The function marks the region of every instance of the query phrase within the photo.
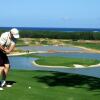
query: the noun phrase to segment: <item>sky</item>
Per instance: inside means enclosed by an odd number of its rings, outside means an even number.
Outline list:
[[[100,0],[0,0],[0,27],[53,27],[70,28],[100,28]]]

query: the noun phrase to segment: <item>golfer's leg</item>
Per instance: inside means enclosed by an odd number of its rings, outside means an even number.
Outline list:
[[[3,75],[4,66],[0,66],[0,79]],[[3,90],[1,85],[2,83],[2,79],[0,82],[0,90]]]
[[[0,74],[1,76],[4,69],[4,66],[0,66]]]
[[[10,64],[5,64],[4,70],[6,74],[7,75],[9,71],[10,68]]]
[[[10,68],[10,65],[8,64],[4,64],[4,68],[2,76],[2,80],[6,80],[6,78]]]

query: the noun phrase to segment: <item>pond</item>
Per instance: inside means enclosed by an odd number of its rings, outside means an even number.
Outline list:
[[[37,59],[39,58],[25,57],[21,57],[15,56],[17,57],[9,57],[11,64],[12,67],[10,68],[14,69],[18,69],[31,70],[42,70],[51,71],[55,71],[67,73],[73,73],[85,75],[91,76],[98,77],[100,78],[100,66],[93,68],[76,68],[78,69],[72,68],[50,68],[42,67],[38,67],[32,64],[32,60],[33,61]],[[29,50],[30,51],[44,51],[53,50],[68,51],[84,51],[84,49],[79,48],[71,46],[24,46],[22,47],[17,47],[20,49],[25,51]],[[57,56],[62,57],[77,58],[85,58],[92,59],[96,59],[100,60],[100,54],[86,53],[51,53],[39,54],[39,53],[36,55],[43,56]]]
[[[55,71],[67,73],[72,73],[84,75],[98,77],[100,78],[100,65],[99,67],[91,68],[76,68],[78,69],[72,68],[50,68],[42,67],[38,67],[32,64],[32,61],[36,60],[38,58],[26,57],[9,57],[11,64],[12,68],[11,66],[11,69],[17,69],[24,70],[22,69],[27,70],[40,70],[51,71]]]
[[[36,60],[36,58],[28,57],[20,57],[16,56],[13,56],[9,57],[9,58],[11,66],[11,69],[18,69],[31,70],[35,70],[35,66],[32,65],[32,61]]]
[[[68,45],[69,46],[27,46],[17,47],[17,48],[25,51],[29,50],[30,51],[46,51],[51,50],[64,51],[82,51],[83,49],[76,47]]]
[[[83,58],[92,59],[96,59],[100,60],[100,54],[92,53],[44,53],[42,54],[38,54],[36,55],[43,56],[52,56],[61,57],[74,58]]]

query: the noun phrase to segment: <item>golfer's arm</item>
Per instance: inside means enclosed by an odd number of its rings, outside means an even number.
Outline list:
[[[10,46],[8,50],[10,52],[14,50],[15,46],[15,44],[14,44]]]
[[[0,50],[5,51],[2,45],[0,45]]]

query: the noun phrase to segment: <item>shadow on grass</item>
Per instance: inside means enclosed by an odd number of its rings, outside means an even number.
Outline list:
[[[91,90],[95,90],[100,89],[100,79],[98,78],[92,77],[81,75],[73,74],[59,73],[55,72],[51,72],[51,74],[49,75],[45,75],[32,77],[34,78],[39,82],[45,83],[46,84],[51,87],[56,86],[66,86],[69,87],[67,86],[71,87],[69,86],[73,87],[80,88],[78,87],[85,88]]]
[[[8,85],[12,85],[16,83],[15,81],[6,81],[7,86]]]

